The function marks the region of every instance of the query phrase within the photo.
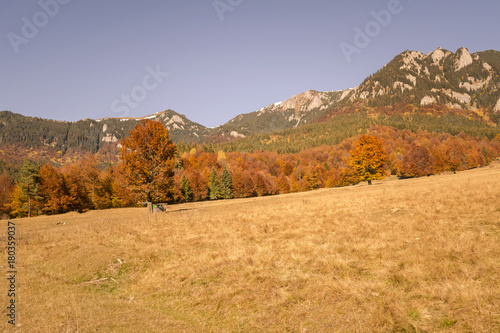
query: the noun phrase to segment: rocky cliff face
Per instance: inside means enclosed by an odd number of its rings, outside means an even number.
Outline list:
[[[172,138],[175,141],[191,141],[195,142],[203,140],[208,135],[212,132],[210,129],[204,126],[190,120],[184,115],[182,115],[172,110],[165,110],[145,117],[133,118],[129,117],[121,118],[104,118],[95,121],[105,124],[102,126],[104,126],[111,121],[118,121],[122,124],[129,123],[134,126],[142,119],[149,119],[161,121],[168,128]]]
[[[330,112],[332,108],[337,107],[345,96],[344,91],[336,91],[322,92],[311,90],[306,91],[306,92],[296,95],[285,101],[274,103],[251,113],[241,114],[232,119],[228,122],[216,128],[214,135],[219,137],[240,136],[244,136],[259,133],[263,133],[292,128],[316,121]]]
[[[467,48],[461,47],[455,54],[440,47],[426,55],[417,51],[406,51],[397,56],[389,63],[376,73],[365,80],[362,84],[351,91],[348,97],[349,101],[364,100],[372,106],[380,106],[389,105],[396,102],[408,102],[416,105],[443,104],[453,108],[476,110],[480,108],[498,112],[500,100],[500,51],[487,51],[470,54]]]

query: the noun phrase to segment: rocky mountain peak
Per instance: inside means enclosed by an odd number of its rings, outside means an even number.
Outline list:
[[[427,55],[430,56],[432,58],[433,62],[435,65],[439,65],[441,60],[445,58],[449,55],[451,54],[451,52],[444,50],[440,47],[437,48],[437,49]]]
[[[457,71],[473,63],[473,59],[469,52],[467,48],[463,47],[461,47],[461,48],[457,50],[456,55],[457,59],[455,61],[455,71]]]
[[[468,49],[464,47],[459,48],[455,53],[439,47],[426,55],[419,52],[406,50],[396,57],[377,72],[369,77],[358,87],[352,91],[347,92],[349,101],[353,102],[357,100],[371,106],[382,106],[394,103],[411,103],[417,105],[441,104],[453,108],[459,109],[476,110],[482,108],[500,113],[500,63],[499,52],[493,50],[470,54]]]

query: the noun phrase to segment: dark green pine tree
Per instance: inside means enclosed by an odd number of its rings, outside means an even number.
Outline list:
[[[190,183],[185,174],[184,174],[181,180],[181,185],[183,194],[185,201],[192,201],[193,197],[193,192]]]
[[[232,180],[229,171],[227,170],[227,166],[225,166],[223,170],[221,175],[220,188],[221,195],[223,199],[229,199],[233,198],[232,184]]]
[[[180,156],[179,151],[177,151],[175,159],[175,164],[174,168],[178,170],[184,169],[183,168],[182,160]]]
[[[209,189],[209,196],[210,200],[217,200],[221,198],[221,191],[218,176],[216,171],[215,168],[212,168],[210,176],[208,185]]]
[[[17,182],[21,185],[22,192],[26,195],[27,199],[26,205],[27,211],[27,215],[29,218],[32,214],[33,201],[42,199],[38,194],[39,180],[39,173],[40,165],[25,159],[21,168],[19,178]]]

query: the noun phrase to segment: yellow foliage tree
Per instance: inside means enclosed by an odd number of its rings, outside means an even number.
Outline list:
[[[373,180],[383,179],[386,174],[384,167],[387,160],[387,155],[384,148],[383,143],[378,137],[369,135],[362,135],[355,145],[355,149],[350,152],[351,156],[350,160],[350,164],[356,171],[360,181],[367,181],[370,186]]]
[[[11,217],[24,217],[28,215],[28,210],[26,204],[28,197],[26,193],[22,189],[22,185],[17,185],[12,192],[10,201],[7,205],[10,212]]]

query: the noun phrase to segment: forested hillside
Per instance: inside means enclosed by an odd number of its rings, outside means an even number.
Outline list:
[[[481,110],[471,111],[459,109],[453,109],[446,106],[435,105],[422,107],[416,107],[410,104],[396,104],[385,107],[366,107],[361,104],[334,110],[319,122],[281,131],[253,136],[215,145],[214,149],[232,152],[244,151],[251,152],[258,150],[268,150],[280,153],[296,153],[303,150],[324,145],[335,145],[345,139],[363,132],[372,125],[384,125],[393,127],[400,130],[407,129],[413,132],[420,130],[456,135],[462,132],[474,137],[486,137],[491,139],[500,133],[500,129],[492,112],[488,112]]]
[[[164,123],[171,133],[175,141],[199,142],[209,134],[210,130],[203,126],[190,121],[186,117],[171,110],[167,110],[147,117],[137,118],[107,118],[95,120],[86,119],[75,122],[65,122],[25,116],[7,111],[0,112],[0,146],[7,144],[20,145],[28,148],[49,147],[64,154],[70,149],[80,149],[92,153],[96,153],[108,143],[118,144],[121,139],[125,138],[136,124],[142,119],[156,119]]]
[[[410,103],[416,105],[440,104],[455,108],[473,110],[481,108],[496,112],[500,111],[500,52],[492,50],[470,54],[466,48],[461,48],[455,53],[439,48],[427,55],[414,51],[406,51],[397,56],[380,70],[366,78],[359,86],[351,90],[347,99],[366,101],[368,106],[386,106],[395,103]]]

